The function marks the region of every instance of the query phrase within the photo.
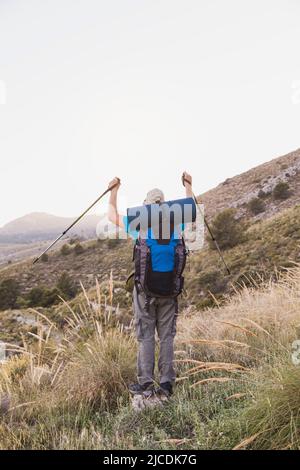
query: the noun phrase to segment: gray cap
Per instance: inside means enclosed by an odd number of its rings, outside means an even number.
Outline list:
[[[159,189],[158,188],[154,188],[147,193],[146,198],[144,201],[144,204],[151,204],[160,203],[164,202],[164,196],[163,192]]]

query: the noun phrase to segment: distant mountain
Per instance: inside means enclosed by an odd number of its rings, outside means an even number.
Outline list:
[[[39,212],[34,212],[9,222],[0,229],[0,243],[32,243],[52,239],[57,236],[71,224],[75,219],[75,217],[60,217],[45,213]],[[84,218],[69,232],[69,236],[79,236],[87,239],[96,237],[96,226],[100,219],[100,216],[94,215],[89,215]]]

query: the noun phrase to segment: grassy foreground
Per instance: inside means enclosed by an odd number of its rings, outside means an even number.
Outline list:
[[[63,331],[38,312],[40,324],[34,342],[24,342],[24,347],[16,347],[18,354],[0,367],[0,449],[189,449],[300,449],[300,367],[292,363],[292,342],[298,338],[300,321],[300,268],[295,268],[286,272],[282,278],[257,289],[246,287],[224,305],[198,312],[191,307],[180,314],[176,344],[178,382],[174,397],[165,406],[136,413],[131,409],[127,388],[128,383],[134,379],[136,344],[132,330],[118,325],[113,307],[113,284],[106,299],[98,286],[92,302],[85,291],[80,298],[80,314],[67,304],[68,315],[67,324]]]

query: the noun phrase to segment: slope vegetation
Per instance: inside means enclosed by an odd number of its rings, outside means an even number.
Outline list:
[[[17,349],[17,354],[0,367],[1,418],[0,423],[0,449],[171,449],[175,448],[220,449],[300,449],[299,394],[300,372],[292,352],[292,344],[299,336],[300,306],[300,272],[298,268],[288,272],[275,283],[271,282],[259,289],[245,287],[223,306],[199,312],[191,308],[185,310],[179,318],[176,350],[178,381],[174,397],[165,405],[137,413],[132,410],[127,389],[128,383],[134,379],[136,344],[130,327],[125,329],[118,326],[117,310],[113,310],[114,300],[112,283],[106,295],[98,285],[91,295],[83,292],[80,302],[80,317],[69,304],[67,323],[62,331],[46,318],[36,314],[39,325],[33,342]]]

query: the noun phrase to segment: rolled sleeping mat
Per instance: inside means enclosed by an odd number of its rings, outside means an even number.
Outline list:
[[[168,201],[158,204],[148,204],[127,209],[127,222],[130,231],[145,231],[149,228],[157,227],[160,223],[167,224],[174,224],[174,227],[193,222],[196,220],[197,211],[195,202],[193,198],[184,198],[182,199]]]

